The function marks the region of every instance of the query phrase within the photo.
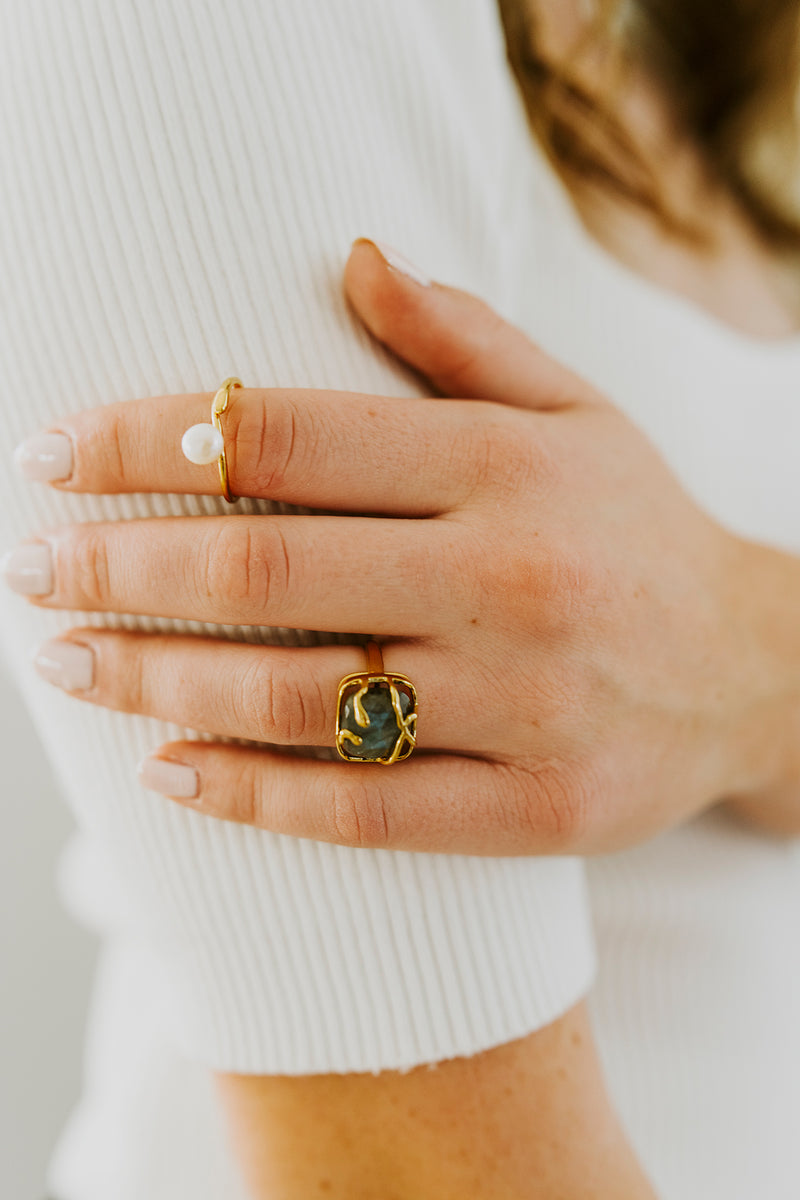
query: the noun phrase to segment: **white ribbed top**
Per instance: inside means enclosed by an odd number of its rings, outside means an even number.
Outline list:
[[[695,308],[640,281],[588,242],[529,137],[507,66],[492,0],[227,0],[6,0],[0,9],[0,365],[10,382],[0,445],[8,463],[15,442],[72,409],[154,394],[213,389],[232,372],[252,386],[316,386],[412,395],[420,385],[373,344],[343,304],[340,273],[353,237],[384,238],[437,278],[475,291],[612,394],[645,427],[701,502],[740,531],[800,549],[796,450],[800,428],[800,342],[768,347],[733,334]],[[573,860],[496,859],[358,851],[286,838],[209,819],[140,789],[134,768],[145,752],[190,730],[82,705],[33,677],[28,650],[55,630],[106,618],[45,612],[0,593],[3,646],[81,827],[62,868],[69,902],[111,939],[92,1027],[88,1092],[52,1171],[59,1200],[207,1200],[238,1195],[196,1064],[263,1074],[380,1069],[473,1052],[545,1025],[588,990],[594,965],[584,868]],[[793,848],[745,833],[713,815],[629,853],[591,862],[587,876],[602,970],[591,1002],[614,1096],[647,1169],[673,1200],[797,1200],[800,1170],[792,1132],[800,1119],[800,961],[795,950],[799,892]],[[0,474],[2,549],[52,522],[228,511],[222,500],[173,496],[75,497],[17,481]],[[255,641],[318,642],[320,635],[230,628],[216,632]],[[211,631],[216,627],[123,617],[121,625]]]
[[[211,389],[233,372],[252,385],[320,386],[414,395],[420,386],[378,350],[344,307],[341,273],[352,239],[367,231],[401,246],[435,273],[483,293],[511,314],[519,283],[514,250],[523,230],[513,217],[519,122],[491,6],[472,0],[467,4],[336,3],[103,3],[13,3],[3,7],[0,263],[5,281],[0,353],[5,379],[19,381],[22,401],[6,412],[1,447],[8,463],[15,442],[68,410],[133,397]],[[592,969],[586,902],[576,863],[357,852],[214,821],[141,790],[134,768],[145,751],[186,732],[152,720],[92,709],[32,678],[28,648],[54,629],[86,621],[85,614],[46,614],[5,593],[0,600],[8,654],[92,851],[112,866],[118,893],[109,926],[154,948],[174,991],[174,1033],[185,1053],[217,1067],[249,1072],[372,1070],[472,1052],[550,1021],[586,990]],[[8,545],[48,524],[78,519],[226,512],[224,500],[175,496],[71,497],[3,475],[2,536]],[[253,640],[318,641],[286,630],[234,630]]]

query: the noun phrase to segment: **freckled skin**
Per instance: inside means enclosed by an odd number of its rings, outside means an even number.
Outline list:
[[[457,1059],[403,1073],[278,1077],[218,1076],[219,1095],[230,1127],[234,1151],[255,1200],[300,1200],[319,1193],[355,1200],[580,1200],[608,1195],[616,1200],[653,1200],[653,1194],[633,1158],[609,1104],[583,1004],[545,1029],[470,1059]]]

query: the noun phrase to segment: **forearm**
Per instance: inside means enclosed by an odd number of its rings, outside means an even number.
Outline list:
[[[738,734],[740,777],[727,799],[729,808],[767,831],[787,835],[800,835],[800,558],[750,542],[737,542],[737,594],[731,601],[743,623],[742,654],[749,680],[749,705]]]
[[[345,1195],[351,1200],[468,1200],[491,1197],[495,1200],[583,1200],[587,1195],[618,1200],[653,1200],[654,1194],[631,1153],[607,1097],[583,1004],[543,1030],[470,1059],[458,1059],[403,1074],[273,1077],[219,1076],[219,1088],[234,1148],[254,1200],[300,1200],[316,1194]]]

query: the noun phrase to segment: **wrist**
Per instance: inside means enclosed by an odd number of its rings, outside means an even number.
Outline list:
[[[800,788],[800,587],[800,559],[777,550],[743,539],[731,537],[728,548],[728,584],[725,590],[725,617],[733,636],[730,649],[733,671],[728,673],[729,686],[740,689],[741,695],[732,697],[735,714],[730,727],[730,768],[724,790],[725,798],[744,799]]]
[[[470,1058],[458,1058],[404,1072],[387,1071],[377,1075],[258,1076],[217,1075],[217,1083],[236,1157],[254,1199],[295,1200],[320,1193],[322,1180],[333,1194],[351,1196],[394,1196],[408,1200],[471,1200],[489,1196],[504,1200],[544,1200],[556,1196],[577,1200],[588,1195],[622,1200],[654,1200],[653,1192],[635,1158],[609,1100],[585,1005],[581,1003],[543,1029]]]

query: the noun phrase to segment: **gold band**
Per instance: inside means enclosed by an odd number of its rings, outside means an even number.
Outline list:
[[[408,677],[402,674],[385,672],[381,649],[377,643],[371,641],[366,645],[367,669],[344,677],[339,684],[336,727],[336,748],[342,758],[350,762],[377,762],[388,765],[408,758],[416,746],[416,725],[418,713],[416,690]]]
[[[365,647],[367,655],[367,668],[370,673],[375,675],[384,674],[384,666],[382,652],[379,645],[375,641],[370,641]]]
[[[229,485],[226,454],[224,444],[224,436],[220,416],[227,410],[231,391],[235,387],[243,387],[242,381],[236,377],[228,377],[217,391],[212,402],[212,423],[223,438],[223,447],[218,458],[218,465],[222,494],[228,503],[235,503],[237,499],[231,492]]]

